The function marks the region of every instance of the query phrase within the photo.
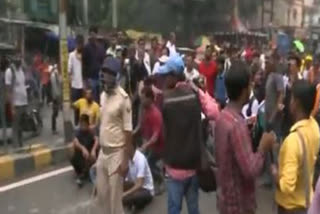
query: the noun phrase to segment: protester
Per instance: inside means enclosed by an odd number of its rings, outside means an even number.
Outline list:
[[[18,147],[23,145],[22,139],[23,137],[23,117],[26,113],[28,104],[26,79],[23,66],[21,56],[17,56],[13,63],[9,66],[5,72],[5,83],[7,90],[7,97],[11,107],[12,107],[12,112],[13,116],[12,123],[12,128],[13,144]]]
[[[94,164],[97,158],[98,140],[93,131],[90,129],[89,116],[83,113],[80,117],[80,126],[79,130],[77,130],[75,134],[75,138],[73,142],[74,153],[71,159],[71,163],[76,173],[77,177],[76,182],[79,187],[82,187],[84,181],[89,175],[89,171],[90,167]]]
[[[282,74],[280,72],[277,65],[278,65],[278,55],[274,52],[272,56],[272,61],[266,65],[266,69],[267,77],[266,86],[265,93],[266,91],[265,98],[265,115],[267,126],[271,126],[272,130],[274,130],[278,137],[280,137],[281,133],[281,121],[277,120],[275,120],[275,118],[279,118],[279,115],[282,111],[284,107],[283,102],[285,90],[285,88]]]
[[[222,108],[224,108],[226,104],[227,100],[227,95],[225,85],[225,74],[226,70],[225,65],[225,60],[223,57],[219,57],[217,60],[218,66],[218,73],[215,81],[215,85],[214,96],[217,101],[221,107]]]
[[[99,94],[100,96],[99,87],[99,74],[104,58],[105,54],[103,49],[100,46],[97,40],[98,29],[95,27],[90,27],[89,32],[89,39],[83,50],[82,58],[83,78],[86,83],[86,86],[92,89],[94,101],[99,102]]]
[[[170,49],[169,50],[169,56],[171,57],[177,55],[176,46],[176,36],[175,32],[171,32],[169,36],[169,39],[166,44],[166,48]]]
[[[142,65],[147,72],[147,75],[151,75],[151,68],[150,55],[146,52],[145,47],[145,40],[144,38],[140,38],[137,43],[137,48],[135,57],[139,64],[140,64],[140,68]]]
[[[51,126],[52,132],[53,134],[57,134],[57,131],[56,120],[58,116],[59,110],[61,109],[62,99],[62,80],[58,69],[57,64],[55,64],[52,69],[50,77],[51,86],[52,96],[52,111]]]
[[[183,198],[185,196],[189,213],[195,214],[199,214],[198,195],[198,183],[195,171],[200,161],[200,144],[201,136],[199,127],[201,123],[201,107],[197,101],[197,97],[191,88],[185,85],[184,80],[184,65],[181,57],[171,57],[164,66],[161,67],[159,73],[166,76],[166,86],[167,90],[164,94],[163,115],[164,126],[165,128],[164,161],[166,165],[166,171],[168,175],[167,187],[168,197],[168,214],[177,214],[181,212]]]
[[[117,83],[117,76],[121,71],[121,63],[116,59],[108,57],[104,62],[102,68],[101,79],[103,87],[103,91],[101,95],[101,114],[100,141],[101,151],[97,163],[97,193],[100,211],[101,213],[116,214],[123,213],[122,197],[123,195],[123,179],[127,173],[129,158],[132,151],[131,137],[132,127],[132,112],[130,99],[126,92]]]
[[[313,59],[311,55],[307,55],[305,58],[304,63],[305,61],[303,70],[301,74],[302,78],[306,80],[311,81],[310,77],[311,77],[312,74],[311,74],[313,67],[312,69],[312,65]]]
[[[162,54],[157,61],[158,62],[155,62],[153,69],[152,74],[155,75],[158,73],[160,66],[164,65],[169,58],[169,50],[168,48],[164,48],[163,50],[162,48]]]
[[[291,126],[295,123],[290,112],[290,103],[292,92],[292,87],[297,80],[299,80],[299,70],[301,65],[301,61],[299,57],[297,56],[291,56],[289,59],[289,74],[288,74],[284,100],[283,118],[283,122],[282,129],[283,127],[282,136],[285,137],[289,134]]]
[[[75,102],[74,102],[72,106],[79,111],[79,117],[84,114],[88,115],[89,117],[90,128],[95,129],[99,126],[98,125],[100,117],[100,109],[98,103],[95,102],[93,98],[92,90],[90,89],[86,89],[84,98],[81,98]]]
[[[141,133],[144,142],[140,149],[141,151],[145,153],[152,173],[153,179],[158,185],[158,188],[163,182],[162,170],[158,167],[158,163],[162,156],[163,148],[164,144],[163,133],[163,122],[161,113],[157,107],[154,102],[155,96],[152,88],[146,87],[142,91],[142,95],[141,99],[142,105]]]
[[[159,48],[159,44],[158,39],[156,36],[152,38],[151,43],[150,57],[151,69],[153,72],[154,68],[154,67],[159,58],[161,54],[161,49]],[[169,55],[170,54],[166,55],[169,56]]]
[[[83,94],[83,86],[82,65],[82,52],[83,48],[84,40],[82,35],[78,35],[76,38],[76,43],[77,45],[75,50],[69,54],[68,65],[68,72],[70,76],[71,82],[71,101],[74,102],[81,98]],[[79,112],[75,111],[75,125],[78,125],[79,116]]]
[[[215,82],[218,71],[217,72],[217,67],[216,63],[212,60],[212,48],[209,44],[206,48],[204,60],[199,64],[199,73],[205,76],[206,78],[207,85],[207,89],[210,95],[213,97],[214,95]]]
[[[316,89],[306,81],[299,80],[293,84],[290,106],[290,112],[293,116],[295,123],[290,129],[290,133],[286,138],[280,149],[278,168],[272,164],[271,171],[277,185],[277,188],[275,198],[278,205],[278,212],[279,214],[291,212],[302,213],[306,213],[311,201],[313,193],[312,187],[315,162],[319,149],[319,139],[320,141],[319,127],[316,121],[310,116],[314,103],[314,98],[316,94]]]
[[[42,91],[41,89],[42,97],[42,104],[46,104],[45,103],[49,104],[51,101],[51,94],[50,77],[49,62],[48,58],[45,58],[43,62],[41,64],[40,69],[41,85]]]
[[[195,79],[199,77],[199,73],[195,68],[194,58],[193,55],[190,54],[186,56],[185,62],[186,66],[184,70],[184,74],[185,76],[187,81],[191,81],[191,82],[195,80]]]
[[[198,183],[195,169],[199,166],[200,156],[200,143],[202,134],[201,125],[201,113],[203,110],[209,119],[216,119],[218,110],[210,98],[210,96],[198,89],[193,89],[190,85],[185,82],[184,71],[184,65],[183,60],[178,56],[170,57],[165,65],[160,68],[159,74],[165,76],[165,86],[163,106],[162,108],[164,127],[164,150],[163,154],[166,171],[168,175],[167,187],[168,195],[168,214],[176,214],[181,212],[183,198],[185,197],[189,213],[195,214],[199,214],[198,197]]]
[[[128,207],[134,210],[138,210],[142,209],[146,206],[152,201],[154,194],[154,187],[152,175],[146,158],[142,152],[136,149],[135,149],[133,153],[129,162],[129,168],[128,173],[125,179],[124,185],[123,202],[124,206]]]
[[[255,213],[256,208],[255,187],[255,181],[262,170],[264,158],[266,154],[272,147],[275,142],[275,138],[273,133],[265,133],[262,138],[257,152],[253,154],[251,140],[246,122],[241,115],[241,111],[244,105],[248,102],[251,89],[249,69],[239,62],[233,62],[232,66],[225,76],[225,80],[227,92],[229,98],[229,102],[216,122],[215,136],[216,148],[216,158],[218,170],[217,173],[217,183],[219,190],[217,193],[217,203],[219,212],[225,214]]]
[[[115,57],[113,58],[117,57],[117,48],[118,50],[120,46],[118,45],[117,44],[117,35],[115,34],[111,36],[110,43],[110,47],[107,49],[106,54],[107,58],[108,56],[111,57]]]

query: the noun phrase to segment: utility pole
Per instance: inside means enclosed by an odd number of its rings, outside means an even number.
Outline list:
[[[265,7],[265,0],[260,0],[262,1],[261,8],[261,29],[265,28],[264,27],[264,21]]]
[[[83,19],[84,25],[88,25],[88,0],[83,0]]]
[[[69,77],[67,66],[68,62],[68,58],[67,35],[67,0],[59,0],[59,23],[60,45],[60,70],[62,75],[62,79],[63,104],[63,114],[64,128],[65,142],[68,143],[72,141],[73,139],[73,126],[71,120],[72,111],[71,110],[70,96]]]
[[[118,28],[118,7],[117,2],[118,4],[117,0],[112,0],[112,26],[115,30],[116,29]]]

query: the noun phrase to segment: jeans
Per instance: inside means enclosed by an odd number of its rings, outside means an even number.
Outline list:
[[[126,196],[122,199],[124,205],[129,207],[133,206],[140,210],[146,207],[152,201],[153,197],[149,191],[143,188],[142,188],[131,194]]]
[[[52,111],[51,126],[52,131],[55,132],[56,130],[56,119],[57,119],[60,107],[59,101],[55,99],[53,99],[52,107]]]
[[[184,196],[186,198],[186,202],[189,214],[199,214],[199,210],[198,199],[199,195],[198,190],[198,180],[196,176],[196,175],[191,177],[184,180],[176,180],[174,179],[169,177],[168,181],[167,181],[168,203],[168,214],[180,214],[182,208],[182,204],[183,198]]]
[[[149,151],[146,156],[148,161],[149,166],[153,177],[153,179],[155,182],[162,183],[163,181],[162,171],[160,167],[157,165],[160,160],[160,156],[154,152],[153,151]]]
[[[92,78],[88,79],[88,85],[92,91],[94,100],[98,103],[101,103],[99,102],[100,98],[100,94],[99,79],[90,79]]]

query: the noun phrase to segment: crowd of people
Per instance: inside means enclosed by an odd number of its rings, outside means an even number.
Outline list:
[[[177,214],[181,212],[183,199],[185,198],[189,214],[200,214],[199,201],[199,189],[203,189],[199,172],[203,162],[204,153],[207,149],[214,158],[211,162],[212,180],[216,182],[217,207],[221,214],[254,214],[257,208],[255,192],[257,180],[264,174],[265,184],[276,189],[274,198],[278,208],[278,213],[305,213],[314,214],[320,212],[320,180],[316,188],[315,195],[313,189],[318,179],[319,148],[320,57],[297,52],[293,49],[286,57],[279,55],[276,48],[266,50],[253,45],[247,45],[241,49],[230,46],[216,50],[215,44],[207,44],[204,56],[198,63],[193,52],[181,54],[177,49],[175,32],[170,34],[168,41],[161,43],[156,37],[151,39],[149,50],[146,38],[141,38],[133,44],[126,46],[120,43],[116,34],[111,37],[109,49],[104,49],[97,40],[98,28],[92,27],[89,31],[89,38],[87,43],[82,35],[77,36],[75,50],[69,54],[68,69],[70,80],[72,106],[74,110],[75,138],[73,142],[74,152],[71,162],[77,175],[77,184],[81,187],[89,177],[94,184],[98,205],[101,213],[116,214],[124,214],[124,207],[130,210],[141,209],[151,203],[154,196],[160,194],[166,189],[167,193],[167,214]],[[13,110],[13,127],[17,144],[21,144],[19,123],[28,103],[26,79],[20,57],[14,63],[5,65],[5,83],[8,89],[8,97]],[[40,71],[41,100],[43,104],[52,102],[52,131],[56,134],[56,119],[61,106],[61,76],[57,65],[35,57],[34,68]]]

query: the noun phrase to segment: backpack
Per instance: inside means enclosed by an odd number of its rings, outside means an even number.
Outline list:
[[[165,140],[164,147],[164,162],[171,167],[179,169],[196,169],[199,167],[201,160],[200,155],[201,151],[200,147],[202,140],[201,107],[196,94],[190,87],[177,87],[164,93],[163,100],[163,108],[164,136]]]

